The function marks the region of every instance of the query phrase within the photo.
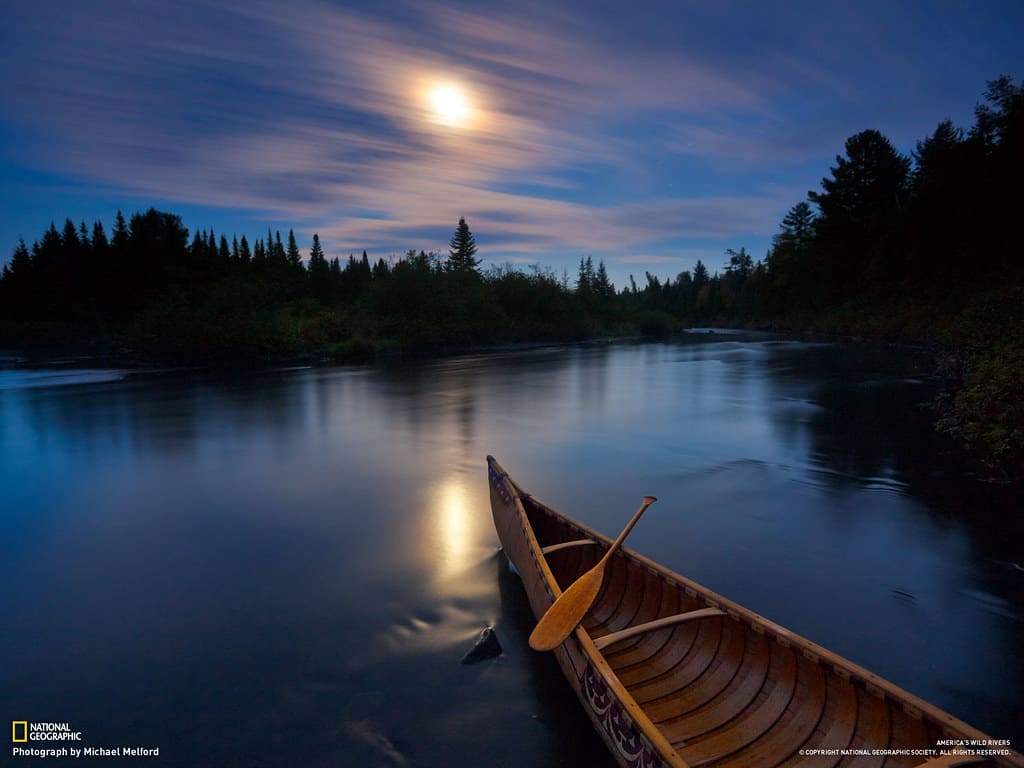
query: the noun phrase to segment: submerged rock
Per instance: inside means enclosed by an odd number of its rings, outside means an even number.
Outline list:
[[[502,653],[502,649],[496,635],[493,627],[487,627],[481,632],[479,637],[471,650],[466,653],[461,660],[461,664],[472,664],[490,658],[498,656]]]

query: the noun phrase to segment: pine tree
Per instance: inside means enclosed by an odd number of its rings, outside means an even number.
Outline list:
[[[585,296],[590,294],[593,289],[593,272],[592,263],[589,257],[581,257],[578,272],[578,277],[576,283],[576,290],[579,295]]]
[[[447,270],[453,272],[478,274],[477,268],[481,260],[474,258],[477,251],[475,240],[466,222],[464,217],[460,217],[458,225],[450,241],[449,254],[446,266]]]
[[[254,245],[253,256],[253,264],[257,271],[260,271],[264,269],[267,263],[268,255],[267,257],[266,247],[262,239],[257,239]]]
[[[80,244],[77,229],[69,217],[65,222],[63,233],[61,237],[61,241],[65,254],[70,255],[75,253]]]
[[[792,251],[803,251],[808,245],[813,233],[814,214],[808,202],[802,201],[791,208],[782,221],[780,233],[774,236],[773,243],[776,247],[782,247]]]
[[[693,270],[693,278],[692,282],[695,288],[699,289],[708,283],[710,279],[708,271],[706,267],[699,258]]]
[[[127,226],[122,213],[119,209],[116,215],[113,233],[112,245],[115,251],[123,252],[126,249],[129,235]]]
[[[302,263],[301,256],[295,238],[294,231],[289,229],[288,242],[286,254],[286,259],[290,267],[294,269],[302,269]],[[319,248],[319,243],[318,236],[314,235],[314,244]]]
[[[312,296],[324,304],[330,304],[332,299],[331,280],[331,269],[325,257],[320,243],[318,234],[314,232],[308,267],[309,283]],[[294,239],[290,236],[289,249]]]
[[[96,253],[106,252],[110,246],[102,224],[101,220],[96,220],[93,225],[92,242],[93,248]]]
[[[753,272],[754,266],[752,258],[742,246],[738,252],[731,248],[726,249],[725,254],[730,257],[725,269],[727,273],[742,281],[746,279]]]
[[[594,289],[598,296],[605,298],[610,297],[614,295],[614,286],[610,283],[603,258],[599,263],[594,282]]]
[[[32,260],[23,238],[19,238],[19,242],[12,254],[9,265],[9,274],[15,279],[27,278],[32,270]]]
[[[808,198],[819,207],[820,215],[816,224],[816,245],[824,265],[821,273],[826,301],[836,303],[872,284],[892,280],[891,273],[906,253],[897,242],[907,199],[910,161],[898,153],[889,140],[877,130],[865,130],[846,139],[846,157],[838,156],[830,177],[822,178],[823,193],[809,192]]]
[[[773,244],[766,258],[767,271],[772,288],[769,302],[773,314],[783,314],[791,310],[797,302],[807,303],[809,298],[814,296],[818,286],[822,281],[818,274],[820,266],[811,251],[814,232],[815,216],[808,202],[802,201],[791,208],[782,221],[779,232],[773,238]]]

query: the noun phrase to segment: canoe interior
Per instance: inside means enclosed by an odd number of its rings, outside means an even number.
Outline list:
[[[626,549],[611,558],[600,594],[581,627],[592,641],[624,628],[676,614],[715,606],[728,613],[645,633],[609,645],[600,652],[613,674],[675,752],[660,764],[668,765],[896,767],[924,765],[928,758],[908,755],[872,755],[870,750],[931,749],[942,738],[988,737],[860,668]],[[592,539],[595,544],[562,548],[543,556],[560,589],[564,589],[601,559],[609,541],[524,493],[510,481],[540,548],[578,539]],[[1024,761],[1013,751],[1009,758],[968,763],[974,765],[1023,766]],[[864,750],[869,754],[801,755],[801,750]]]

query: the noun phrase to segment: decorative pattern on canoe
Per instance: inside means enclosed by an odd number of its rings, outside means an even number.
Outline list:
[[[614,745],[618,753],[631,768],[664,768],[666,765],[637,727],[634,722],[609,688],[602,677],[591,663],[587,662],[578,678],[584,700],[607,735],[609,743]]]

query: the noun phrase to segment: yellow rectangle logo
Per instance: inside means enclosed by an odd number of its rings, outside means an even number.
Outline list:
[[[16,743],[23,742],[27,742],[27,721],[12,721],[12,741]],[[20,726],[21,735],[19,739],[19,727]]]

